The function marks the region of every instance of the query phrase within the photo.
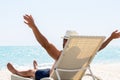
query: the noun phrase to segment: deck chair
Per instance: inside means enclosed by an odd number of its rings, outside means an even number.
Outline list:
[[[56,63],[55,67],[54,65],[54,71],[53,69],[51,76],[50,74],[50,78],[54,79],[55,80],[82,80],[82,78],[84,75],[87,69],[89,70],[91,75],[92,75],[93,80],[95,80],[95,77],[92,72],[90,68],[90,64],[97,52],[105,38],[104,36],[71,36],[67,42],[65,48],[63,50],[62,55],[61,53],[60,57]],[[47,78],[42,78],[44,79],[40,79],[43,80],[50,80]]]
[[[74,36],[70,37],[70,38],[66,44],[66,45],[59,59],[56,64],[52,73],[50,77],[54,79],[55,80],[81,80],[87,69],[89,70],[91,75],[92,75],[93,80],[95,80],[96,77],[93,74],[90,68],[90,64],[96,54],[102,43],[105,38],[104,36]]]
[[[27,78],[20,76],[13,74],[11,76],[11,80],[35,80],[32,78]]]

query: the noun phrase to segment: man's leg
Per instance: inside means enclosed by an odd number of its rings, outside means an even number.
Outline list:
[[[7,66],[8,70],[12,73],[23,77],[35,77],[35,70],[29,70],[23,71],[19,71],[14,68],[12,64],[8,63]]]

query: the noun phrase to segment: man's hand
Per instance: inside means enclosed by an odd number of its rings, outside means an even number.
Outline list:
[[[23,17],[25,21],[23,22],[26,24],[31,28],[34,29],[32,28],[36,27],[35,22],[34,24],[34,20],[32,16],[33,15],[24,15]]]
[[[120,32],[117,31],[119,30],[115,30],[114,33],[113,31],[110,37],[111,39],[115,39],[120,38]]]

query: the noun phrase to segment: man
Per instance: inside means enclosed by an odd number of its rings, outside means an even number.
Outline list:
[[[23,15],[25,22],[24,20],[25,24],[26,24],[31,28],[37,40],[40,44],[48,53],[55,61],[56,62],[61,54],[62,51],[59,50],[45,38],[42,34],[38,29],[34,22],[34,20],[32,16],[30,15],[25,15],[24,17]],[[14,74],[25,77],[35,77],[36,80],[40,80],[40,79],[45,77],[49,77],[50,73],[51,73],[52,69],[38,70],[37,68],[33,70],[19,71],[18,70],[14,68],[12,64],[8,63],[7,66],[8,70]],[[116,31],[112,32],[111,36],[102,44],[99,50],[103,49],[104,48],[108,45],[108,43],[114,39],[120,38],[120,31],[119,33],[117,29]],[[65,45],[69,37],[69,36],[74,35],[79,35],[74,31],[67,31],[66,34],[66,36],[64,36],[63,41],[63,49]],[[53,66],[54,68],[54,65]]]

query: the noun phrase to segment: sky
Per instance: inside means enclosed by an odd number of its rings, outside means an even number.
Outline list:
[[[0,44],[1,46],[18,45],[24,46],[35,45],[39,45],[34,36],[32,31],[24,22],[23,15],[28,14],[28,15],[32,15],[38,28],[43,35],[52,43],[60,48],[62,47],[62,41],[61,36],[64,36],[66,30],[73,30],[77,31],[80,35],[85,35],[104,36],[109,37],[111,33],[117,29],[120,31],[120,0],[1,0],[0,5]],[[120,39],[116,39],[118,40],[114,40],[109,44],[112,45],[120,45]]]

